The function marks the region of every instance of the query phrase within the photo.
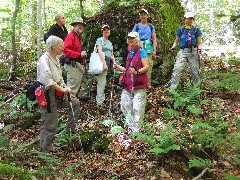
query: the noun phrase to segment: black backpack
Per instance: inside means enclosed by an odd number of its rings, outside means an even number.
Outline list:
[[[36,97],[35,92],[38,87],[42,86],[42,83],[41,83],[37,81],[30,81],[29,83],[24,86],[24,88],[26,91],[25,93],[27,98],[31,101],[35,101],[36,99]]]
[[[50,35],[51,35],[49,31],[52,27],[44,34],[44,41],[46,44],[46,41]],[[57,29],[57,31],[59,31],[57,26],[56,25],[56,24],[51,25]]]

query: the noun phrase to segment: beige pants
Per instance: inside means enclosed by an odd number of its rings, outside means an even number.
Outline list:
[[[70,64],[65,64],[64,67],[67,73],[67,88],[68,86],[71,90],[72,94],[76,96],[77,97],[81,96],[85,96],[88,92],[87,84],[85,74],[84,66],[82,64],[78,63],[77,62],[75,67],[74,67]]]
[[[174,67],[171,80],[170,81],[171,85],[170,88],[172,89],[176,89],[179,83],[182,73],[182,72],[185,68],[187,64],[190,66],[191,73],[192,77],[192,80],[194,85],[198,85],[200,81],[200,64],[197,53],[196,48],[193,48],[192,51],[187,49],[183,50],[181,49],[178,53],[176,57],[176,61]]]
[[[105,92],[104,94],[106,83],[106,79],[107,71],[103,71],[102,73],[98,75],[97,88],[97,94],[96,99],[97,105],[102,105],[102,104],[105,99]]]

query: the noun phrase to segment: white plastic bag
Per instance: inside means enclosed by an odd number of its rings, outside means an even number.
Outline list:
[[[90,58],[89,69],[88,71],[89,73],[94,75],[95,74],[99,74],[103,72],[103,63],[98,53],[97,52],[97,45],[95,44],[94,50],[91,54]],[[105,53],[103,52],[102,51],[103,57],[105,57]],[[103,47],[103,38],[101,38],[102,44]]]
[[[94,51],[91,53],[89,67],[89,71],[87,71],[91,74],[99,74],[103,72],[103,63],[98,53]],[[103,52],[103,56],[105,56],[104,54]]]

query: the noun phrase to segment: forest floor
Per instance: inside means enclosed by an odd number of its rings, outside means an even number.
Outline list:
[[[96,95],[96,82],[94,81],[90,101],[81,101],[79,124],[84,131],[96,133],[92,139],[89,134],[85,133],[89,141],[84,146],[84,139],[81,138],[83,131],[76,135],[68,135],[64,129],[64,125],[66,121],[66,110],[59,110],[59,126],[54,143],[54,150],[43,159],[38,156],[38,146],[39,130],[41,122],[39,114],[36,115],[37,108],[34,104],[29,113],[22,116],[23,112],[28,112],[25,106],[24,99],[21,100],[22,104],[17,107],[12,108],[7,105],[13,103],[14,100],[3,106],[1,112],[0,116],[5,125],[13,124],[9,130],[5,131],[1,131],[3,135],[7,135],[10,141],[8,146],[4,147],[0,147],[1,162],[21,168],[32,173],[38,179],[148,179],[158,179],[169,180],[192,179],[202,173],[201,177],[194,179],[228,179],[223,174],[227,174],[233,178],[240,179],[240,164],[235,162],[231,157],[230,153],[240,155],[240,149],[234,149],[235,147],[219,150],[220,145],[210,150],[204,148],[200,153],[201,157],[205,157],[214,165],[189,168],[189,160],[196,156],[188,152],[191,150],[181,146],[181,150],[172,150],[165,153],[151,153],[147,151],[154,148],[141,138],[136,139],[130,136],[122,142],[119,135],[113,135],[109,128],[101,123],[105,120],[111,120],[124,128],[124,118],[120,110],[120,99],[121,91],[111,91],[111,82],[109,82],[106,91],[106,99],[102,112],[97,108],[95,99]],[[234,118],[238,123],[229,123],[228,131],[234,133],[239,133],[240,103],[240,96],[239,91],[229,92],[222,91],[222,89],[215,89],[204,81],[203,84],[200,99],[208,100],[209,103],[202,107],[203,111],[197,118],[205,121],[207,117],[211,117],[209,113],[213,113],[208,108],[213,100],[221,104],[222,120],[231,122]],[[185,123],[177,115],[172,115],[168,118],[164,118],[164,113],[166,109],[175,109],[173,100],[168,98],[168,91],[162,86],[153,86],[148,92],[145,118],[144,122],[148,125],[154,125],[159,126],[168,124],[169,121],[174,121],[174,127],[179,130],[187,130],[187,125],[192,123]],[[27,80],[23,78],[15,82],[10,83],[2,80],[0,83],[1,103],[5,102],[20,91],[16,89],[22,88],[26,84]],[[204,79],[210,82],[212,77],[208,76],[208,71],[228,72],[227,68],[223,63],[213,62],[217,59],[211,59],[203,63],[202,71],[205,71]],[[234,73],[239,73],[239,64],[232,66]],[[194,117],[182,109],[184,116],[194,120]],[[162,135],[157,130],[153,128],[154,134],[152,138]],[[9,110],[17,109],[17,114],[11,114]],[[4,176],[0,179],[7,179],[11,176]],[[112,92],[112,105],[110,105],[111,94]],[[13,179],[18,179],[17,176],[12,176]],[[194,143],[189,143],[190,148]],[[190,74],[186,72],[187,77]],[[97,144],[97,139],[100,139]]]

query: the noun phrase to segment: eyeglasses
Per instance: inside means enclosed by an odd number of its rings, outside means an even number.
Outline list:
[[[128,39],[134,39],[136,37],[128,37]]]

